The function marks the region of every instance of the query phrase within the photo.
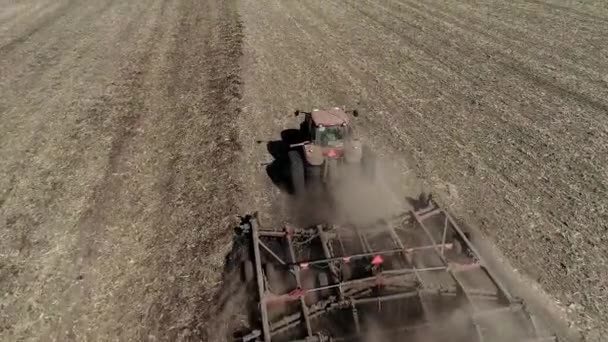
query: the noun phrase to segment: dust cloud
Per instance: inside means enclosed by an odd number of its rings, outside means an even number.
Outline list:
[[[306,193],[299,196],[293,196],[288,199],[289,214],[299,226],[304,226],[323,223],[347,223],[362,226],[400,214],[411,209],[403,193],[403,177],[398,168],[385,161],[376,161],[373,178],[363,172],[359,164],[341,166],[339,170],[340,174],[335,181],[330,184],[323,184],[309,185]]]
[[[339,221],[360,225],[364,225],[382,219],[386,219],[404,212],[409,208],[404,196],[400,191],[401,184],[399,170],[388,162],[378,161],[375,166],[374,176],[370,177],[362,172],[360,168],[345,168],[344,173],[344,178],[333,187],[331,193],[335,206]]]
[[[388,328],[380,319],[372,320],[363,328],[365,332],[361,340],[365,342],[382,342],[397,341],[420,342],[465,342],[480,341],[479,334],[483,335],[484,341],[495,342],[514,342],[526,340],[526,325],[514,318],[513,314],[491,315],[477,318],[475,322],[471,319],[470,307],[461,306],[459,307],[446,307],[444,312],[440,312],[426,324],[415,326],[411,329],[404,329],[400,332],[395,332],[395,328]],[[403,327],[412,326],[404,317]]]

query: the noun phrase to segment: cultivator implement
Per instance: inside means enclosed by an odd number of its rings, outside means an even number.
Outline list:
[[[259,329],[242,338],[243,341],[358,341],[375,336],[379,340],[391,340],[395,338],[429,338],[433,341],[511,341],[543,342],[558,341],[555,336],[546,336],[522,302],[513,297],[493,273],[470,240],[469,235],[460,228],[448,213],[431,200],[427,200],[425,206],[388,220],[384,220],[365,226],[326,224],[303,228],[288,226],[280,230],[268,230],[261,228],[255,216],[241,227],[251,236],[253,259],[244,265],[251,280],[256,279],[259,299]]]

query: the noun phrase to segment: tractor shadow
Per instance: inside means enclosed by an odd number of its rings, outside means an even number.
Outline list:
[[[288,153],[290,149],[290,145],[302,142],[303,139],[299,130],[297,129],[286,129],[281,132],[281,139],[267,142],[266,146],[269,154],[273,157],[273,161],[266,166],[266,173],[276,187],[292,195],[294,192],[292,185],[289,167],[289,162]]]
[[[286,129],[281,132],[281,140],[267,141],[266,146],[268,152],[273,158],[272,162],[266,164],[266,172],[269,178],[276,187],[281,191],[290,195],[287,201],[287,214],[294,223],[302,226],[320,223],[326,221],[332,208],[330,195],[318,186],[312,186],[307,188],[305,193],[296,196],[291,178],[290,169],[290,163],[288,155],[289,151],[293,149],[289,145],[300,143],[305,140],[301,129]],[[265,141],[258,141],[259,144]]]

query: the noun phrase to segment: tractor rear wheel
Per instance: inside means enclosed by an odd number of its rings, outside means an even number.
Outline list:
[[[266,276],[268,283],[268,287],[270,288],[271,292],[278,295],[282,294],[286,291],[285,286],[284,280],[279,270],[278,271],[273,263],[266,263],[265,266]]]
[[[304,166],[302,158],[300,152],[293,150],[288,152],[290,172],[291,178],[292,189],[295,195],[299,195],[303,193],[305,189],[305,181]]]
[[[329,281],[328,274],[324,272],[320,272],[322,273],[319,273],[317,278],[319,287],[326,287],[329,285]],[[328,289],[322,289],[324,290],[320,290],[320,294],[322,297],[326,297],[332,292]]]

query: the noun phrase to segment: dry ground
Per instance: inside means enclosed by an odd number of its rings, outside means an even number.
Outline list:
[[[238,192],[232,173],[239,149],[235,118],[239,117],[241,25],[233,2],[213,1],[70,1],[2,1],[2,34],[0,52],[1,121],[0,196],[0,289],[0,340],[75,340],[149,340],[206,339],[200,327],[205,322],[207,304],[214,296],[231,238],[231,218],[241,211],[236,207]]]
[[[297,126],[292,110],[338,104],[357,105],[364,113],[357,126],[360,132],[398,171],[404,194],[417,184],[414,175],[422,179],[464,221],[484,232],[521,272],[536,281],[567,310],[567,314],[588,341],[600,341],[608,329],[608,227],[608,9],[603,1],[483,1],[345,0],[305,1],[285,0],[231,1],[157,0],[143,2],[64,0],[0,0],[0,319],[0,340],[214,340],[221,336],[213,317],[231,303],[232,288],[219,288],[235,215],[258,209],[270,219],[287,210],[284,196],[267,176],[263,163],[272,160],[263,142],[279,138],[282,129]]]

